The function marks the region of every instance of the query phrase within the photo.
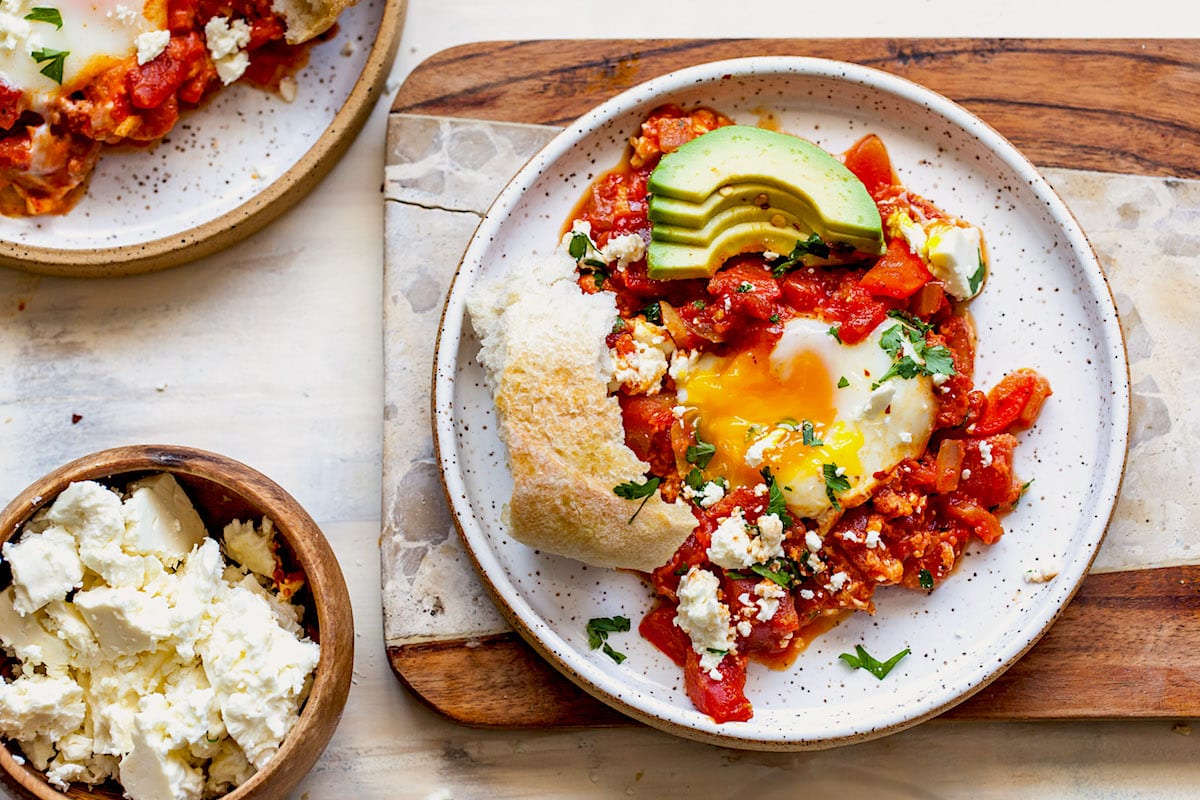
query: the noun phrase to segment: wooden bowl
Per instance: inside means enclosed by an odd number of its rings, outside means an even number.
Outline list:
[[[332,549],[316,523],[288,493],[264,475],[232,459],[201,450],[167,445],[138,445],[105,450],[73,461],[34,482],[0,512],[0,544],[14,536],[36,511],[52,502],[73,481],[95,480],[106,485],[121,486],[144,475],[161,472],[171,473],[188,495],[210,532],[221,530],[230,520],[271,518],[281,542],[280,557],[304,571],[308,581],[297,602],[305,606],[304,626],[321,647],[311,691],[297,722],[271,760],[249,780],[224,796],[229,800],[264,800],[284,797],[312,767],[335,730],[348,696],[353,662],[353,618],[346,584]],[[0,779],[19,796],[44,800],[71,798],[102,798],[112,800],[123,797],[120,787],[112,783],[90,788],[74,783],[66,794],[51,786],[39,771],[18,761],[8,747],[0,747]],[[0,576],[0,587],[12,580],[6,570]]]

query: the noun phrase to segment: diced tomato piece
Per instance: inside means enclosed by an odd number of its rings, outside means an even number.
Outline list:
[[[753,714],[751,705],[744,693],[746,677],[746,660],[744,656],[726,655],[719,664],[720,680],[715,680],[708,671],[700,669],[699,656],[689,645],[684,666],[685,682],[687,694],[698,710],[710,716],[717,723],[749,720]]]
[[[676,475],[676,463],[670,430],[675,423],[673,411],[675,396],[668,394],[646,395],[621,395],[619,398],[625,430],[626,444],[640,459],[650,464],[650,472],[663,478],[670,478]]]
[[[944,508],[948,517],[959,522],[986,544],[992,544],[999,540],[1003,534],[1002,526],[996,516],[987,509],[972,500],[956,496],[947,496],[945,500]]]
[[[199,35],[193,32],[183,36],[172,37],[165,50],[160,56],[128,72],[128,90],[133,106],[143,109],[156,108],[164,103],[181,85],[198,71],[200,63],[205,61],[205,44]]]
[[[964,440],[965,454],[963,461],[963,476],[957,488],[960,494],[974,500],[981,506],[991,511],[1008,510],[1019,498],[1022,484],[1014,473],[1012,458],[1017,443],[1014,436],[1007,434],[999,434],[980,441]]]
[[[689,571],[690,567],[702,565],[707,560],[706,551],[711,539],[711,525],[708,529],[701,526],[692,532],[667,563],[653,571],[651,578],[652,585],[658,594],[672,601],[676,601],[676,595],[681,577]]]
[[[757,255],[735,257],[727,262],[730,266],[716,273],[710,280],[707,288],[715,303],[719,303],[731,314],[765,321],[778,312],[778,303],[781,293],[778,283],[761,257]]]
[[[869,134],[858,141],[844,154],[843,159],[847,168],[861,180],[872,197],[877,198],[893,186],[898,185],[899,181],[894,171],[885,145],[877,135]]]
[[[874,295],[903,299],[907,299],[931,281],[933,277],[919,256],[913,253],[909,247],[907,241],[900,237],[892,239],[885,254],[867,273],[859,283]]]
[[[1035,420],[1045,399],[1052,394],[1048,381],[1033,369],[1019,369],[1007,375],[988,393],[986,408],[982,418],[976,423],[972,435],[979,437],[989,436],[1004,432],[1018,431],[1028,428]]]
[[[24,94],[22,90],[14,88],[0,79],[0,128],[7,130],[17,121],[24,109],[22,101]]]
[[[684,666],[687,652],[692,648],[687,634],[673,623],[678,609],[674,604],[662,604],[656,606],[644,617],[639,626],[639,634],[669,657],[679,666]]]

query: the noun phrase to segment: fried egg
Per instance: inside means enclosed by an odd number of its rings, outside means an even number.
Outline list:
[[[936,410],[931,379],[925,375],[907,379],[895,376],[879,382],[893,364],[893,357],[880,345],[884,332],[901,323],[888,319],[858,344],[840,344],[829,323],[810,318],[788,320],[778,341],[726,357],[706,353],[691,361],[680,356],[672,372],[685,414],[695,414],[700,440],[715,445],[716,452],[703,471],[707,478],[723,477],[735,486],[752,486],[763,481],[759,471],[768,466],[783,491],[790,509],[801,517],[817,517],[834,506],[853,507],[867,498],[877,483],[873,475],[925,450]]]
[[[166,29],[166,2],[161,0],[1,0],[0,5],[0,79],[10,87],[24,91],[30,96],[34,109],[60,94],[88,83],[96,74],[139,52],[138,37]]]

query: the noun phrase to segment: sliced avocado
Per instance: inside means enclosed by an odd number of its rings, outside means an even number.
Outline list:
[[[769,209],[765,211],[754,206],[743,205],[721,211],[710,219],[704,227],[697,228],[656,223],[653,228],[653,240],[700,246],[705,246],[729,229],[754,222],[770,225],[790,234],[791,238],[802,239],[807,238],[813,230],[808,221],[776,209]]]
[[[866,253],[883,253],[884,246],[881,221],[876,205],[863,185],[842,163],[815,145],[792,136],[747,126],[727,126],[704,134],[664,157],[650,176],[652,241],[648,257],[649,275],[654,278],[697,277],[696,270],[707,267],[710,276],[726,258],[739,253],[768,249],[788,253],[797,241],[815,231],[825,242],[846,244]],[[714,245],[712,258],[688,251],[707,241]],[[654,247],[654,242],[675,243],[689,241],[685,248]],[[781,215],[785,226],[770,224]],[[674,263],[677,256],[687,263]]]
[[[811,221],[806,225],[819,224],[820,218],[813,210],[811,204],[798,198],[795,194],[764,183],[748,183],[721,187],[700,204],[661,195],[652,195],[649,199],[648,211],[649,219],[653,222],[692,228],[701,228],[717,214],[731,208],[746,206],[762,209],[777,209],[798,218]]]
[[[763,252],[771,251],[784,255],[791,252],[799,240],[807,238],[809,234],[801,234],[793,228],[781,228],[766,222],[748,222],[728,228],[706,245],[693,245],[652,239],[647,249],[647,265],[649,277],[660,280],[705,277],[711,277],[727,259],[742,253]]]

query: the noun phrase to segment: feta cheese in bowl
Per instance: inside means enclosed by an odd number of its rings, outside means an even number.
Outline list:
[[[246,466],[214,454],[179,447],[139,446],[104,451],[75,461],[36,482],[0,513],[0,734],[8,746],[0,749],[0,778],[23,796],[44,798],[83,797],[178,798],[264,798],[284,796],[314,763],[337,725],[348,692],[353,653],[353,625],[346,585],[328,543],[307,513],[277,485]]]

